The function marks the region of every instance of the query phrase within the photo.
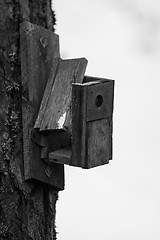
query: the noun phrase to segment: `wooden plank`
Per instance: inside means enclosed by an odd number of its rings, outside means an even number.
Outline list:
[[[72,154],[70,162],[70,165],[79,167],[83,167],[87,164],[85,164],[86,158],[86,112],[87,92],[87,88],[82,84],[73,84],[72,89],[72,132],[71,130],[72,136]]]
[[[111,118],[109,119],[100,119],[95,121],[87,122],[87,159],[85,168],[90,168],[106,164],[112,159],[112,120]]]
[[[61,60],[55,80],[54,84],[52,88],[46,108],[43,117],[40,128],[41,131],[45,130],[54,129],[64,129],[68,128],[71,129],[71,117],[70,119],[71,112],[70,114],[71,108],[71,93],[72,83],[77,82],[82,82],[87,64],[87,60],[84,58],[79,58],[81,59]]]
[[[60,58],[55,58],[55,59],[51,67],[50,75],[49,76],[46,87],[44,93],[42,101],[40,107],[37,118],[35,123],[34,128],[38,128],[39,129],[41,125],[41,123],[43,119],[44,114],[51,92],[55,79],[58,69],[60,61]]]
[[[55,164],[51,167],[40,159],[40,149],[38,145],[31,141],[31,132],[34,126],[35,122],[39,109],[49,75],[52,66],[55,58],[59,57],[59,39],[57,35],[50,31],[36,25],[32,24],[28,22],[23,22],[20,27],[20,41],[21,61],[22,83],[22,107],[23,129],[23,138],[24,160],[24,171],[26,180],[37,180],[51,185],[60,190],[64,190],[64,166]]]
[[[71,147],[67,147],[69,148],[62,148],[57,150],[53,152],[50,152],[49,155],[49,161],[55,163],[62,164],[66,164],[68,165],[70,161],[72,151]]]

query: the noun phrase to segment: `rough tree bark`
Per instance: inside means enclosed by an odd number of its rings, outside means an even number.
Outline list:
[[[20,22],[26,20],[54,31],[55,18],[51,8],[51,0],[0,0],[0,185],[0,239],[14,240],[45,239],[51,240],[56,239],[55,222],[55,206],[58,194],[56,190],[44,187],[40,184],[34,185],[30,183],[24,183],[23,171],[22,128],[21,105],[21,82],[20,59]]]

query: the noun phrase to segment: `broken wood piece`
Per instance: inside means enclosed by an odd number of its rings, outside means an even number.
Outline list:
[[[84,75],[87,64],[87,60],[84,58],[79,58],[81,59],[62,60],[60,61],[57,73],[55,79],[54,83],[50,92],[49,99],[48,96],[48,92],[45,92],[44,97],[44,101],[46,97],[48,99],[45,110],[44,111],[43,118],[40,124],[40,131],[42,131],[52,129],[62,129],[71,128],[71,117],[70,119],[71,112],[70,114],[71,108],[71,95],[72,83],[81,83],[83,80]]]
[[[35,128],[39,129],[41,125],[41,121],[42,122],[46,107],[48,103],[49,97],[51,93],[51,92],[55,79],[58,69],[60,61],[60,58],[55,58],[51,67],[51,69],[47,83],[44,93],[40,107],[36,121],[34,127]]]

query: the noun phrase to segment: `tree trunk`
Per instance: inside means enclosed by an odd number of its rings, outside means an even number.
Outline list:
[[[55,206],[58,195],[57,191],[51,188],[45,186],[45,188],[40,184],[24,183],[23,154],[22,129],[21,98],[21,86],[20,53],[20,22],[26,20],[46,28],[54,31],[54,27],[55,21],[54,14],[51,9],[51,0],[0,0],[0,185],[0,239],[14,240],[33,239],[46,239],[51,240],[56,239],[55,222]]]

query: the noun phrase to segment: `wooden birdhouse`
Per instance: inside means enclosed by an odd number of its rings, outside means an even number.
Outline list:
[[[64,190],[64,164],[88,169],[94,167],[107,164],[112,157],[112,119],[113,111],[114,81],[112,80],[85,76],[85,72],[88,61],[84,58],[65,60],[61,59],[59,53],[59,45],[58,36],[52,32],[27,22],[21,24],[21,48],[23,83],[23,129],[24,151],[25,175],[27,179],[31,179],[38,180],[56,187],[60,190]]]

